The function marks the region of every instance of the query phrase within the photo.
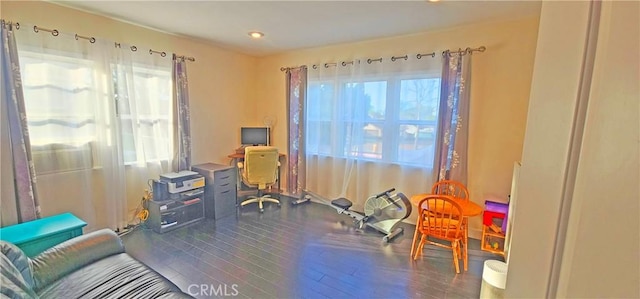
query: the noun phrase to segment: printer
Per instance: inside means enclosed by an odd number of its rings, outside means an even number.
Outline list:
[[[203,176],[196,172],[190,171],[180,171],[178,172],[173,172],[160,175],[160,182],[167,183],[167,191],[172,194],[185,192],[191,190],[204,187],[205,185],[205,180]]]

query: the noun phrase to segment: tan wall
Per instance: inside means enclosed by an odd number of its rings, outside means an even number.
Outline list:
[[[274,145],[287,151],[285,87],[284,74],[279,69],[284,66],[310,65],[316,63],[341,61],[365,57],[388,57],[396,55],[423,53],[484,45],[488,48],[485,53],[474,54],[472,72],[468,184],[472,200],[482,205],[487,198],[505,202],[510,190],[513,162],[520,160],[522,148],[538,26],[538,17],[515,21],[478,24],[445,30],[370,41],[295,51],[263,58],[259,60],[257,88],[260,92],[256,99],[259,109],[256,117],[275,116],[277,120],[274,135]],[[480,228],[480,216],[472,220],[472,228],[477,233]],[[427,190],[412,190],[408,188],[400,191],[408,195],[422,193]]]
[[[90,36],[98,36],[122,42],[196,57],[197,61],[188,65],[190,88],[194,163],[209,161],[227,164],[226,156],[239,144],[238,127],[248,125],[262,125],[264,117],[268,116],[276,119],[273,134],[273,143],[286,153],[285,82],[279,67],[342,60],[354,57],[373,57],[420,53],[485,45],[488,51],[474,56],[473,71],[468,185],[473,200],[482,205],[485,199],[505,201],[509,193],[513,161],[520,160],[537,32],[538,18],[532,18],[515,21],[480,24],[412,35],[298,51],[262,58],[256,58],[227,51],[199,41],[162,33],[103,17],[44,2],[3,2],[0,7],[3,19],[37,25]],[[136,206],[145,186],[128,186],[128,196],[131,209]],[[64,199],[52,206],[43,206],[44,215],[73,209]],[[41,185],[70,190],[63,182],[45,182]],[[478,216],[471,222],[477,236],[480,226],[480,220]],[[409,195],[426,191],[407,189],[401,191]],[[75,194],[65,193],[73,197],[83,196],[78,190]],[[60,191],[50,190],[52,194]]]
[[[254,97],[256,58],[221,49],[213,45],[191,39],[163,33],[100,16],[45,2],[35,1],[0,1],[0,14],[3,19],[24,24],[31,24],[86,36],[94,36],[135,45],[140,48],[148,48],[196,57],[196,62],[188,63],[188,70],[191,113],[192,151],[194,164],[206,162],[228,163],[227,155],[239,144],[239,126],[255,123],[256,107],[252,104]],[[42,209],[45,216],[65,211],[74,211],[82,209],[69,199],[83,197],[83,191],[74,185],[80,179],[66,176],[64,181],[44,176],[38,178],[41,187]],[[147,182],[140,182],[133,186],[127,186],[129,207],[133,209],[138,204]],[[20,30],[31,30],[24,25]]]

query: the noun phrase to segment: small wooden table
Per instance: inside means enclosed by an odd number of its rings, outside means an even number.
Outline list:
[[[32,257],[53,246],[75,237],[82,235],[83,233],[82,229],[88,224],[70,213],[64,213],[57,215],[43,218],[9,226],[0,229],[0,239],[12,243],[22,249],[27,256]]]
[[[464,220],[466,226],[468,222],[468,217],[471,217],[481,215],[483,211],[482,207],[475,203],[469,200],[458,198],[453,198],[454,201],[460,205],[464,219]],[[418,205],[422,199],[431,194],[426,193],[422,194],[415,195],[410,198],[412,205],[416,207],[420,212],[420,208]],[[415,253],[416,248],[415,248],[418,235],[418,222],[416,222],[416,228],[413,239],[412,243],[411,254],[411,259]],[[464,229],[465,234],[464,239],[465,253],[468,248],[468,229]],[[467,269],[467,263],[466,259],[464,263],[465,267],[465,272]]]
[[[460,199],[455,197],[454,200],[460,205],[464,217],[471,217],[480,215],[483,211],[482,207],[475,203],[469,200]],[[414,207],[420,208],[417,206],[422,199],[431,194],[423,193],[425,194],[420,194],[412,196],[410,200]]]

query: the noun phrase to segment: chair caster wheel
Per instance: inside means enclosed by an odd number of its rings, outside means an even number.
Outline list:
[[[264,212],[264,209],[260,209],[259,212],[262,213]]]

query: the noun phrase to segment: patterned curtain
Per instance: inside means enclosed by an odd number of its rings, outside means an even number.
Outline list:
[[[287,191],[291,194],[300,194],[305,187],[305,178],[306,170],[305,165],[304,134],[306,89],[307,83],[307,70],[305,66],[300,68],[288,69],[286,72],[288,124],[288,178]]]
[[[434,166],[434,170],[438,180],[456,180],[466,185],[467,173],[467,153],[468,139],[470,79],[471,69],[471,55],[469,51],[458,54],[450,54],[447,50],[444,54],[439,112],[438,135],[436,145],[436,158]]]
[[[31,148],[25,108],[17,49],[12,24],[6,24],[3,19],[1,29],[1,41],[2,45],[1,62],[2,73],[1,77],[1,99],[6,107],[13,163],[13,174],[14,174],[18,221],[23,222],[40,218],[40,208],[37,195],[35,170],[31,154]]]
[[[191,144],[189,103],[188,84],[186,62],[184,58],[178,57],[174,53],[173,58],[173,64],[174,104],[174,118],[177,123],[174,130],[174,147],[176,156],[173,167],[175,171],[189,170],[191,166]]]

